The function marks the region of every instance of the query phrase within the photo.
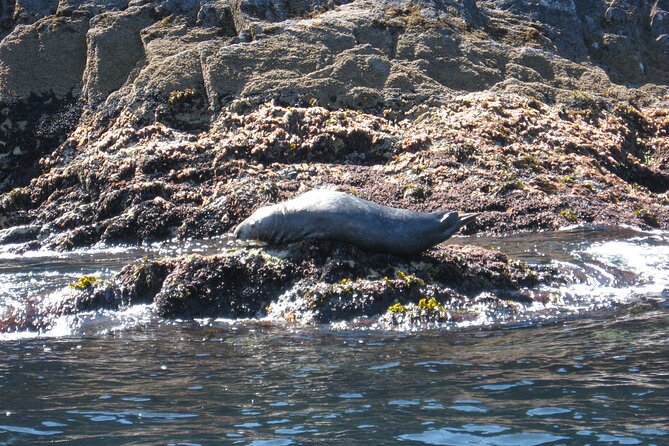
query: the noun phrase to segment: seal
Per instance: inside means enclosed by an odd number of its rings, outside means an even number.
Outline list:
[[[446,240],[462,227],[475,219],[478,213],[459,214],[455,212],[440,211],[436,212],[418,212],[381,205],[341,192],[319,189],[315,189],[293,199],[273,205],[257,209],[252,215],[237,226],[234,232],[235,237],[242,240],[258,240],[273,244],[282,244],[310,238],[337,241],[349,243],[371,252],[380,252],[404,255],[413,255],[421,252]]]

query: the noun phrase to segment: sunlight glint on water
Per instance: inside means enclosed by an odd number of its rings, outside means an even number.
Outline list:
[[[599,444],[666,444],[669,434],[666,401],[669,396],[669,313],[652,312],[639,317],[627,317],[617,320],[585,320],[528,329],[412,334],[350,331],[334,332],[321,328],[294,329],[280,326],[212,324],[206,327],[190,324],[167,326],[146,325],[140,330],[128,330],[107,336],[26,340],[0,343],[0,416],[0,443],[36,445],[58,441],[68,445],[173,444],[217,445],[239,440],[240,444],[364,444],[488,445]]]
[[[75,446],[156,445],[422,444],[427,445],[570,445],[669,444],[669,419],[666,408],[669,384],[668,238],[661,233],[647,234],[628,230],[604,231],[579,229],[541,234],[524,234],[503,238],[456,238],[451,243],[471,243],[494,248],[531,263],[551,263],[572,273],[573,282],[546,288],[556,298],[546,304],[534,303],[513,316],[482,312],[477,321],[422,333],[363,329],[343,323],[333,327],[298,328],[270,321],[201,320],[190,322],[159,321],[151,305],[134,306],[120,311],[97,311],[62,317],[45,333],[0,333],[0,445],[44,445],[56,442]],[[0,258],[0,313],[33,299],[60,299],[67,291],[67,283],[86,273],[107,278],[137,257],[224,250],[225,239],[202,242],[170,243],[134,249],[104,249]]]
[[[517,304],[515,314],[502,314],[485,307],[479,308],[477,317],[472,320],[447,324],[443,328],[456,329],[556,320],[569,316],[610,309],[640,299],[666,299],[669,292],[669,237],[662,233],[647,234],[627,229],[605,230],[582,229],[534,234],[521,234],[505,238],[484,237],[451,239],[451,243],[466,243],[497,248],[513,257],[533,263],[551,262],[574,277],[570,283],[545,286],[539,289],[553,297],[545,303]],[[93,275],[101,279],[107,278],[138,257],[149,256],[178,255],[190,252],[209,254],[219,252],[227,246],[227,238],[198,241],[161,243],[139,248],[102,247],[65,253],[37,252],[30,255],[18,257],[6,252],[0,259],[0,315],[11,314],[26,305],[27,300],[34,302],[46,302],[67,299],[68,291],[67,284],[84,274]],[[135,310],[127,309],[117,313],[103,311],[59,318],[42,336],[58,336],[101,333],[120,330],[151,321],[153,312],[151,307],[142,306]],[[16,339],[22,336],[33,337],[35,333],[0,333],[0,339]],[[347,328],[348,324],[335,324],[338,329]]]

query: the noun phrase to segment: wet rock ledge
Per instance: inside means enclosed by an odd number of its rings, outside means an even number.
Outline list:
[[[392,326],[403,323],[420,324],[438,323],[478,317],[478,304],[497,311],[516,311],[520,305],[545,300],[528,289],[539,284],[557,280],[557,272],[549,267],[538,267],[512,260],[502,253],[471,246],[450,245],[410,258],[364,253],[354,246],[332,242],[303,241],[280,248],[254,247],[234,247],[216,256],[191,255],[179,258],[141,259],[123,269],[119,274],[109,281],[98,281],[81,278],[62,299],[43,310],[46,314],[59,315],[104,308],[117,309],[140,303],[154,303],[160,316],[181,319],[218,317],[225,318],[254,318],[268,316],[277,321],[305,323],[327,323],[358,320],[380,316]]]

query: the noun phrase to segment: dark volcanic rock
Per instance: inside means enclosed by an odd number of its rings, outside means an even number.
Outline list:
[[[82,111],[82,104],[78,103],[73,97],[68,95],[60,99],[52,94],[43,96],[29,95],[29,97],[10,103],[0,103],[0,173],[0,192],[6,192],[13,188],[25,186],[33,178],[41,172],[39,165],[40,159],[53,151],[66,140],[70,132],[76,128]]]
[[[14,226],[7,229],[0,229],[0,244],[15,243],[20,243],[32,240],[36,238],[41,228],[40,226],[34,225],[28,225],[24,226]]]
[[[66,293],[58,299],[41,306],[40,310],[33,315],[34,323],[41,326],[47,324],[52,317],[65,314],[74,314],[80,312],[107,309],[117,310],[135,304],[151,303],[158,292],[162,289],[165,279],[176,266],[176,261],[167,259],[157,260],[140,259],[140,260],[124,268],[115,278],[113,282],[100,282],[85,275],[78,283],[70,284]]]
[[[314,321],[322,323],[350,320],[364,316],[381,316],[393,305],[411,305],[430,298],[462,307],[471,298],[487,291],[490,300],[501,298],[531,303],[533,294],[520,291],[539,284],[559,279],[557,272],[551,269],[532,267],[522,262],[513,261],[503,254],[479,248],[451,246],[441,250],[434,250],[413,258],[403,258],[382,254],[367,254],[352,246],[338,243],[306,241],[289,245],[282,249],[233,249],[218,256],[204,257],[196,255],[176,259],[142,260],[126,268],[112,281],[78,290],[48,312],[58,314],[101,308],[119,308],[130,304],[155,302],[160,315],[170,318],[217,317],[236,318],[258,317],[269,313],[274,317],[290,320]]]
[[[254,317],[261,313],[282,288],[289,286],[293,264],[276,260],[262,252],[254,253],[243,252],[238,255],[219,257],[205,257],[193,256],[180,262],[164,282],[161,290],[155,297],[159,313],[163,316],[173,318],[214,317],[227,317],[231,318]]]

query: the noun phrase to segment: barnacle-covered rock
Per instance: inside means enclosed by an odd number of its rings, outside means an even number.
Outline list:
[[[366,253],[353,246],[331,242],[302,241],[279,248],[231,247],[216,256],[191,255],[177,258],[141,259],[125,268],[112,279],[103,281],[91,276],[83,276],[55,298],[43,305],[41,315],[69,314],[98,309],[117,309],[140,303],[154,303],[159,315],[169,318],[254,318],[267,316],[275,320],[304,324],[348,321],[364,318],[381,318],[382,322],[398,325],[436,323],[457,319],[483,301],[509,307],[505,302],[516,301],[520,306],[533,302],[532,293],[524,291],[535,285],[548,283],[560,279],[559,272],[549,267],[531,266],[523,262],[515,261],[500,253],[479,248],[468,248],[455,245],[433,250],[412,258],[402,258],[385,254]]]

